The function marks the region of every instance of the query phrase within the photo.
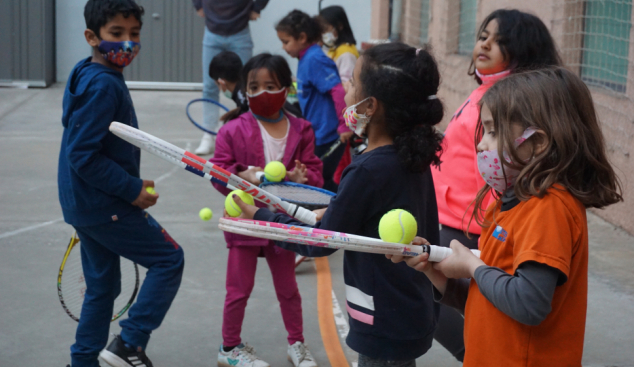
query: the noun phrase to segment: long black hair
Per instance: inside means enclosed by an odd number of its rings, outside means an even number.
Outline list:
[[[497,40],[504,58],[509,64],[509,69],[515,72],[539,69],[551,66],[560,66],[562,62],[554,41],[546,26],[537,16],[514,9],[499,9],[488,15],[483,21],[477,34],[478,38],[489,23],[494,19],[498,22]],[[475,73],[475,66],[472,59],[469,69],[469,75],[473,75],[480,85],[482,83]]]
[[[322,39],[322,28],[320,22],[302,11],[295,9],[288,14],[277,23],[275,27],[276,31],[284,32],[298,40],[302,32],[306,34],[308,43],[316,43]]]
[[[356,40],[351,29],[346,12],[341,6],[330,6],[321,10],[319,16],[323,21],[335,28],[338,34],[337,40],[335,42],[335,46],[338,46],[342,44],[347,43],[356,45]]]
[[[283,87],[289,88],[292,84],[292,74],[288,64],[284,57],[277,55],[272,55],[268,53],[262,53],[253,57],[245,64],[240,73],[240,80],[239,87],[246,97],[247,86],[249,82],[250,72],[263,68],[267,69],[272,77]],[[245,96],[244,102],[235,109],[225,114],[221,119],[225,122],[235,119],[249,110],[248,101]],[[253,77],[255,73],[250,75]]]
[[[360,78],[363,96],[374,97],[381,102],[385,113],[386,130],[393,140],[400,160],[411,172],[424,172],[431,164],[440,165],[442,135],[433,127],[443,119],[444,109],[442,103],[436,96],[440,82],[440,76],[435,59],[427,49],[416,49],[401,43],[390,43],[375,46],[364,52]]]

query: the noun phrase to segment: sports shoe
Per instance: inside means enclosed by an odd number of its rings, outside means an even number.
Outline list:
[[[193,152],[198,155],[206,155],[211,154],[214,152],[215,144],[215,140],[213,135],[205,132],[202,138],[200,144],[197,149]]]
[[[100,351],[100,357],[111,366],[116,367],[153,367],[152,363],[146,355],[145,352],[139,349],[135,351],[133,348],[126,346],[126,345],[119,335],[115,335],[115,337],[105,350]]]
[[[243,367],[270,367],[270,364],[260,359],[256,356],[254,348],[247,344],[246,345],[242,343],[226,353],[222,345],[220,346],[217,365],[220,367],[230,367],[234,366]]]
[[[295,367],[316,367],[318,366],[311,354],[308,348],[304,343],[298,341],[293,344],[288,346],[287,353],[289,361],[293,363]]]
[[[297,254],[295,260],[295,267],[296,267],[300,264],[305,261],[312,261],[313,259],[312,257],[308,257],[301,255]]]

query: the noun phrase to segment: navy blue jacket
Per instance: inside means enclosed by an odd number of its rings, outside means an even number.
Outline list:
[[[346,342],[354,351],[373,358],[388,360],[408,360],[417,358],[426,352],[431,346],[438,315],[438,305],[433,301],[431,284],[425,275],[409,267],[404,263],[394,264],[383,255],[345,251],[344,258],[344,275],[350,330]],[[354,157],[353,162],[344,171],[338,193],[332,200],[322,219],[315,227],[375,238],[379,238],[378,225],[382,216],[390,210],[400,208],[413,214],[418,224],[418,235],[427,239],[433,244],[438,244],[439,238],[438,214],[432,177],[429,169],[422,173],[410,173],[400,164],[394,145],[388,145]],[[316,257],[330,255],[336,250],[276,241],[279,246],[306,256]],[[302,224],[283,214],[274,214],[264,208],[257,211],[254,219],[292,224]]]
[[[109,125],[113,120],[138,128],[137,120],[131,98],[122,74],[105,66],[92,62],[90,57],[79,62],[74,68],[68,80],[63,100],[63,110],[62,123],[64,127],[58,166],[58,182],[59,198],[65,221],[73,226],[86,226],[99,224],[118,219],[134,210],[142,210],[131,204],[141,192],[142,181],[139,177],[140,150],[109,132]]]

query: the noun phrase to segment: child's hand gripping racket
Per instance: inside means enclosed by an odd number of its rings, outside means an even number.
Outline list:
[[[279,198],[214,164],[196,155],[147,133],[124,124],[117,122],[111,122],[110,131],[121,138],[138,147],[199,176],[232,189],[241,189],[260,201],[270,205],[309,225],[315,224],[315,213],[297,205],[283,201]]]

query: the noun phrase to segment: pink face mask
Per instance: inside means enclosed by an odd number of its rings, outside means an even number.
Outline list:
[[[502,163],[497,149],[495,150],[483,151],[477,153],[477,160],[479,172],[488,185],[500,193],[504,192],[506,189],[514,185],[520,171],[507,166],[502,169]],[[519,147],[526,140],[535,133],[535,130],[531,128],[527,128],[521,136],[514,141],[515,148]],[[505,159],[508,163],[512,163],[511,159],[505,151],[503,153]]]

